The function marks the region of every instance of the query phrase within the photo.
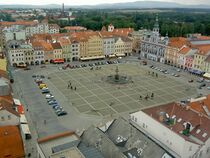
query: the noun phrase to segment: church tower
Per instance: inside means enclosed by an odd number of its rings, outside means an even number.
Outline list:
[[[159,33],[159,27],[158,14],[156,16],[156,20],[153,30],[153,32]]]

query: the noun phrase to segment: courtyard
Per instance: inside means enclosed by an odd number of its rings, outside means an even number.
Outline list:
[[[60,70],[52,72],[48,72],[48,76],[50,79],[46,82],[51,82],[55,87],[59,91],[65,96],[69,103],[69,106],[73,106],[76,111],[82,114],[90,115],[95,116],[109,116],[121,114],[135,111],[146,107],[158,105],[170,102],[188,98],[196,93],[196,88],[180,82],[161,73],[158,74],[158,76],[149,74],[149,70],[143,66],[136,63],[125,63],[123,64],[118,64],[119,74],[122,74],[132,78],[132,82],[125,84],[111,84],[106,82],[106,77],[111,74],[115,74],[116,65],[105,65],[101,66],[100,65],[101,69],[96,69],[90,70],[90,67],[81,68],[64,70]],[[149,97],[146,101],[145,97],[148,95]],[[155,95],[151,98],[152,93]]]

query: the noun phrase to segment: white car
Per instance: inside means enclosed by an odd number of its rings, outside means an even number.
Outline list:
[[[207,87],[208,90],[210,90],[210,87]]]
[[[54,98],[54,96],[50,94],[47,94],[46,97],[46,99],[50,99]]]

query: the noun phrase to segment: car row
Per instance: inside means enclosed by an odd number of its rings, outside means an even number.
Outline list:
[[[63,110],[63,109],[58,103],[54,96],[51,94],[49,89],[48,88],[47,84],[44,83],[42,77],[43,79],[43,77],[35,75],[31,76],[37,79],[33,80],[36,82],[39,88],[40,89],[41,89],[42,94],[46,94],[45,97],[45,98],[47,101],[48,105],[50,105],[54,110],[57,116],[62,116],[67,114],[67,112]]]

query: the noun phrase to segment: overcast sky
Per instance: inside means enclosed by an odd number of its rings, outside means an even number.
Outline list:
[[[111,3],[126,2],[139,1],[137,0],[104,0],[106,1],[102,0],[0,0],[0,4],[32,4],[36,5],[49,4],[60,4],[65,3],[67,5],[91,5],[105,3]],[[210,0],[148,0],[149,1],[162,1],[175,2],[183,4],[210,4]]]

